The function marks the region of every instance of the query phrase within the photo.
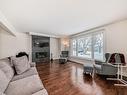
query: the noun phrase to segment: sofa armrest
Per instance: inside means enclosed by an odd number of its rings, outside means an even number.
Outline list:
[[[113,64],[103,64],[102,67],[102,71],[105,73],[110,74],[113,75],[111,74],[116,74],[117,72],[117,67],[112,65]]]
[[[97,73],[101,73],[102,71],[102,66],[97,64],[94,65],[95,71]]]
[[[117,66],[113,65],[109,63],[101,63],[101,65],[95,64],[95,69],[98,74],[107,75],[116,75],[117,73]]]
[[[36,67],[36,63],[34,62],[30,62],[30,66],[32,67]]]

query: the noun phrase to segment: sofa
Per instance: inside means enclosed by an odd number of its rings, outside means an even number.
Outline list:
[[[0,95],[48,95],[48,94],[42,83],[40,79],[36,68],[36,64],[34,63],[29,63],[30,65],[30,69],[26,71],[21,74],[16,74],[15,71],[14,67],[11,63],[11,60],[8,58],[3,58],[5,59],[0,59]]]

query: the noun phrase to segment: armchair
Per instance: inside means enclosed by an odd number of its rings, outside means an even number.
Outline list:
[[[108,62],[111,56],[111,54],[110,53],[106,53],[105,55],[106,61],[104,62],[96,62],[95,60],[95,72],[100,75],[116,75],[118,70],[117,71],[117,67],[109,63]]]
[[[102,75],[116,75],[117,73],[117,67],[112,65],[113,64],[107,63],[103,63],[100,65],[95,64],[95,70],[97,74]]]
[[[61,54],[59,59],[59,63],[66,63],[68,61],[68,57],[69,53],[68,51],[61,51]]]

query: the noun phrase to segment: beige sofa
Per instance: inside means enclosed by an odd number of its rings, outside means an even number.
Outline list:
[[[15,71],[12,65],[11,64],[10,60],[7,58],[3,59],[0,59],[0,95],[48,95],[48,94],[41,81],[39,77],[38,73],[36,69],[36,67],[34,63],[31,63],[31,68],[25,72],[19,75],[17,75],[16,76]],[[4,78],[6,79],[1,79]]]

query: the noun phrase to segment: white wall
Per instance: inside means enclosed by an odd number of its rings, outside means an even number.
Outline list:
[[[60,49],[61,51],[65,51],[65,50],[69,51],[69,37],[61,37],[60,40]]]
[[[23,33],[16,32],[16,36],[13,36],[9,33],[3,30],[0,30],[0,58],[8,57],[9,56],[13,56],[19,52],[24,51],[31,55],[31,36],[27,34]]]
[[[110,25],[106,27],[106,34],[105,32],[106,36],[106,51],[109,52],[113,53],[114,52],[123,53],[124,54],[126,58],[126,63],[127,61],[127,20],[114,24]]]
[[[53,59],[58,59],[60,54],[59,43],[59,38],[55,38],[51,37],[50,40],[50,56],[52,52],[53,56]]]
[[[59,38],[51,37],[50,40],[50,56],[52,52],[53,54],[53,59],[59,59],[61,52],[62,51],[68,50],[69,52],[69,37],[63,37]],[[66,44],[66,48],[65,45],[64,44]]]
[[[118,22],[114,24],[109,25],[104,27],[101,27],[105,29],[105,34],[104,32],[105,36],[105,52],[116,53],[122,53],[126,56],[125,57],[127,63],[127,20],[119,22]],[[91,62],[85,59],[75,58],[71,57],[70,60],[84,64],[84,63],[89,62]]]

